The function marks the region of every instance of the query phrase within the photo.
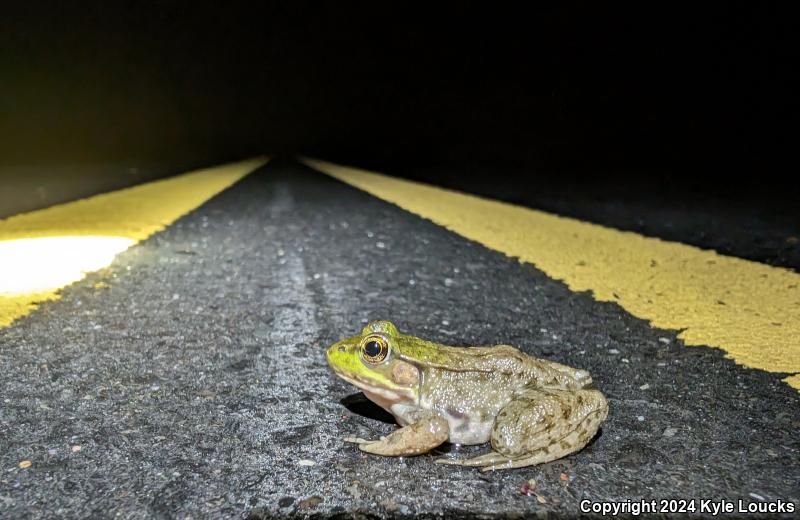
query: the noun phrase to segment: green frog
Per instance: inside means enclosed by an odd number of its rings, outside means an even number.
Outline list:
[[[492,452],[469,459],[439,458],[436,463],[478,467],[484,471],[529,466],[551,461],[580,450],[592,439],[607,416],[608,406],[603,393],[587,387],[593,382],[587,371],[532,357],[507,344],[490,347],[450,347],[403,334],[389,321],[373,321],[363,328],[361,334],[336,342],[327,351],[327,361],[338,376],[361,389],[366,397],[393,415],[401,427],[385,437],[375,440],[350,437],[343,440],[358,444],[361,451],[384,456],[411,456],[428,452],[446,441],[458,445],[471,445],[491,442]]]

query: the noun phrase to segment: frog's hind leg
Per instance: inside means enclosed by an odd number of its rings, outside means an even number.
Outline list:
[[[437,459],[436,463],[480,468],[484,471],[524,467],[549,462],[580,450],[593,438],[607,414],[607,403],[602,394],[595,390],[567,390],[527,389],[517,395],[498,414],[491,436],[492,452],[469,459]]]
[[[481,468],[485,471],[523,467],[552,461],[582,449],[594,437],[607,412],[607,403],[601,393],[595,390],[555,390],[533,388],[524,390],[515,396],[498,414],[491,436],[492,452],[469,459],[437,459],[437,463]]]
[[[595,390],[571,390],[527,389],[517,395],[498,414],[491,436],[491,444],[495,451],[504,457],[500,462],[483,465],[483,471],[521,467],[549,462],[580,450],[593,438],[607,414],[607,403],[602,394]]]

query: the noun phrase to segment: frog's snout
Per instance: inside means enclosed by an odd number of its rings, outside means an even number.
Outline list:
[[[337,342],[328,348],[326,352],[326,358],[329,364],[333,364],[333,360],[337,355],[346,353],[347,349],[345,344],[341,342]]]

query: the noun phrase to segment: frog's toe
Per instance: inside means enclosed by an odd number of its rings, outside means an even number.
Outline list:
[[[345,442],[357,444],[361,445],[363,444],[367,444],[373,442],[377,442],[375,441],[368,440],[358,437],[349,436],[342,439]]]
[[[358,437],[346,437],[342,439],[349,443],[357,444],[359,449],[364,452],[379,455],[390,455],[386,451],[386,442],[384,437],[378,440],[368,440]]]
[[[441,458],[436,460],[434,463],[450,465],[455,465],[471,467],[476,467],[493,466],[510,462],[508,457],[496,452],[492,452],[468,459],[455,459]]]
[[[504,469],[508,469],[518,467],[513,465],[514,461],[506,459],[500,463],[496,464],[492,464],[481,467],[480,470],[483,473]]]

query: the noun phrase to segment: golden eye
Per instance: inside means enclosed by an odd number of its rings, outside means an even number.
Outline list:
[[[389,352],[389,347],[387,342],[381,335],[371,335],[363,339],[361,346],[362,357],[367,363],[376,364],[383,362],[386,358]]]

